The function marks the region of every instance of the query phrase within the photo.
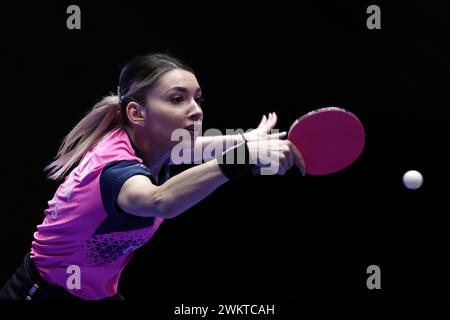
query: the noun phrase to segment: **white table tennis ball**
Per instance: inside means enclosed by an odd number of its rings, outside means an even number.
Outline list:
[[[411,170],[406,172],[403,176],[403,182],[406,187],[413,190],[420,188],[423,182],[423,177],[421,173],[415,170]]]

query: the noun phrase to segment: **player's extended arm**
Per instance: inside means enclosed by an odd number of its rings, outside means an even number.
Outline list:
[[[133,176],[126,181],[122,187],[117,200],[119,206],[128,213],[140,216],[152,216],[166,218],[172,218],[178,215],[194,205],[209,195],[217,188],[228,180],[219,167],[217,159],[215,159],[200,165],[190,168],[171,178],[163,184],[159,186],[154,185],[148,178],[142,175],[137,175]]]
[[[139,216],[152,216],[166,218],[173,218],[191,207],[206,197],[221,185],[231,179],[237,178],[243,175],[252,173],[255,165],[245,164],[240,165],[234,164],[219,164],[219,160],[215,159],[191,168],[171,178],[159,186],[154,185],[147,177],[140,175],[133,176],[126,181],[120,191],[117,202],[124,211]],[[247,144],[245,159],[255,160],[261,155],[270,155],[269,162],[274,169],[274,173],[283,174],[295,164],[301,169],[301,158],[294,146],[287,140],[272,140],[268,143],[260,144],[256,141]],[[227,151],[224,156],[226,160],[226,154],[230,152],[237,156],[236,149],[245,147],[244,143],[235,148]],[[250,161],[254,164],[259,161]],[[235,164],[237,159],[235,155]]]

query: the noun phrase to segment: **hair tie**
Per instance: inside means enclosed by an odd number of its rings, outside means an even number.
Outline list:
[[[121,95],[120,90],[120,86],[118,86],[117,89],[117,95],[119,99],[119,103],[120,102],[122,101],[124,97],[122,96]]]

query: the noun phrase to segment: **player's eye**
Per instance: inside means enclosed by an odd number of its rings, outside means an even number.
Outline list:
[[[183,97],[181,96],[172,96],[174,97],[170,97],[170,102],[174,104],[179,104],[184,101]]]
[[[204,98],[200,96],[196,98],[195,99],[196,103],[199,105],[200,105],[204,102]]]

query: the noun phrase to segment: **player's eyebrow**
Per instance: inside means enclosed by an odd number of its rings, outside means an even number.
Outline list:
[[[173,90],[176,91],[178,91],[184,93],[189,93],[189,91],[186,87],[180,86],[175,86],[166,91],[166,93]],[[195,91],[195,93],[200,93],[202,92],[200,87],[198,87]]]

